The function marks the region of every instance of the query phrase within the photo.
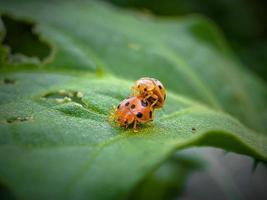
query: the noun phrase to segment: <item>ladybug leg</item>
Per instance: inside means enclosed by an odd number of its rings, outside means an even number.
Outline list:
[[[147,94],[144,99],[145,100],[146,100],[151,97],[153,96],[153,92],[152,91],[148,91],[150,92],[147,92]]]
[[[153,107],[158,101],[157,98],[151,105],[152,109]]]
[[[133,128],[135,130],[136,130],[137,122],[136,118],[134,121]]]
[[[156,103],[157,105],[158,100],[158,96],[156,95],[151,95],[152,98],[155,99],[153,103],[151,105],[152,108]]]

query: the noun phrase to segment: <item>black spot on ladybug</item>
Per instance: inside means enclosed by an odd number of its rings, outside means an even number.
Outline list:
[[[120,103],[117,107],[118,110],[120,107]]]
[[[140,88],[140,85],[138,85],[138,88]]]
[[[164,101],[166,98],[166,94],[164,94]]]
[[[142,118],[143,114],[140,112],[138,112],[136,116],[139,118]]]
[[[152,118],[152,111],[149,112],[149,117]]]
[[[145,101],[143,100],[142,99],[141,104],[143,107],[147,107],[148,105],[149,104]]]
[[[161,89],[162,89],[162,86],[160,85],[157,86]]]
[[[129,104],[129,102],[127,102],[126,101],[125,106],[128,106]]]
[[[135,108],[135,104],[132,104],[131,107],[131,109],[134,109]]]
[[[129,122],[126,120],[125,119],[124,124],[127,124]]]
[[[147,88],[144,88],[144,91],[147,91]]]

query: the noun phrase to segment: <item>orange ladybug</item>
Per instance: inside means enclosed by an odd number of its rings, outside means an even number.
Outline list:
[[[144,77],[137,80],[132,88],[131,96],[135,96],[136,94],[141,96],[150,103],[153,108],[159,108],[163,107],[166,97],[166,91],[163,85],[159,80],[152,78],[146,77]]]
[[[136,129],[137,123],[143,123],[154,120],[153,119],[153,107],[151,107],[151,105],[148,101],[144,100],[142,96],[134,96],[124,100],[118,105],[116,110],[115,113],[115,119],[120,126],[125,127],[127,128],[128,126],[133,124],[133,128]]]

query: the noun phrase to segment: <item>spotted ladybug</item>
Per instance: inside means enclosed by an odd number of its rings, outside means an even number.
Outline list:
[[[166,97],[166,91],[163,85],[159,80],[153,78],[145,77],[144,77],[137,80],[132,88],[131,96],[139,95],[141,96],[150,103],[153,108],[159,108],[163,107]]]
[[[143,123],[154,120],[153,119],[153,108],[149,102],[145,100],[142,96],[134,96],[127,98],[120,103],[117,107],[115,113],[115,119],[120,126],[125,127],[127,128],[128,126],[132,125],[135,130],[138,123]]]

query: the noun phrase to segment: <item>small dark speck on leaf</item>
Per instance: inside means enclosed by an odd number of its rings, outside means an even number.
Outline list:
[[[196,132],[196,128],[192,127],[192,133],[195,133]]]
[[[6,78],[2,81],[6,84],[15,84],[16,81],[13,79]]]

